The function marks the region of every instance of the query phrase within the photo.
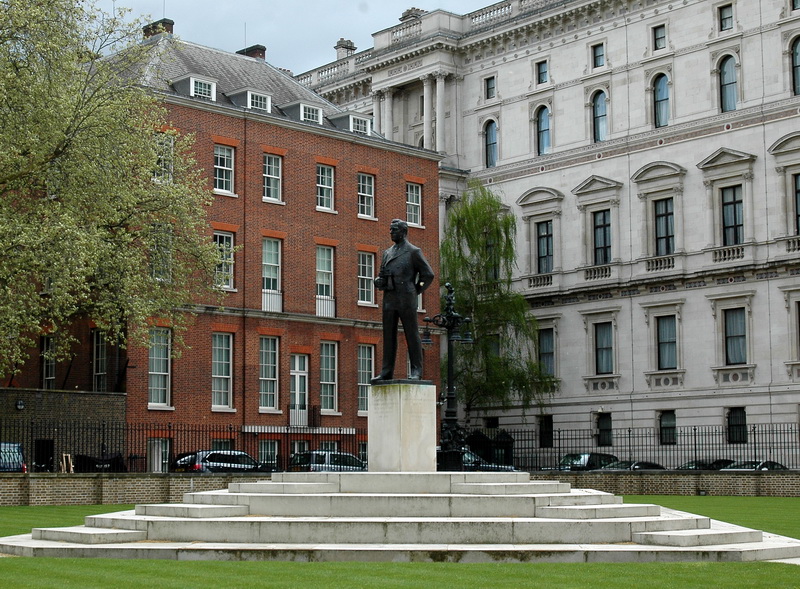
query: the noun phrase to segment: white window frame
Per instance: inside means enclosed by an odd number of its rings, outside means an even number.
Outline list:
[[[329,414],[338,412],[338,342],[332,341],[320,341],[320,412]],[[328,367],[324,366],[327,361]]]
[[[158,327],[149,329],[148,364],[148,409],[171,407],[171,382],[172,334],[169,328]]]
[[[524,258],[525,269],[529,275],[529,287],[540,286],[548,286],[552,284],[552,277],[547,274],[543,280],[537,273],[538,267],[538,244],[536,232],[536,227],[539,222],[551,221],[553,232],[553,274],[561,271],[561,225],[563,194],[550,188],[544,187],[538,187],[529,191],[515,201],[522,211],[522,219],[525,224],[526,254]]]
[[[549,375],[557,379],[559,373],[558,350],[558,327],[556,319],[541,319],[537,318],[538,328],[540,333],[544,330],[552,331],[552,373]],[[537,361],[541,366],[541,359],[540,340],[537,336],[536,353],[537,357]]]
[[[589,59],[590,68],[588,69],[595,71],[607,68],[609,64],[607,52],[607,44],[605,40],[594,42],[588,45]],[[597,54],[595,50],[598,47],[602,48],[602,55],[603,63],[597,65],[596,62]]]
[[[583,377],[587,392],[592,393],[607,394],[618,390],[620,376],[619,355],[619,342],[618,317],[621,307],[615,307],[601,308],[584,311],[579,311],[583,320],[586,337],[586,364],[587,372]],[[596,335],[596,324],[610,323],[612,332],[611,350],[612,356],[612,369],[610,373],[596,374],[597,361],[596,352],[597,348]]]
[[[174,146],[175,140],[174,136],[166,133],[161,132],[155,134],[155,146],[156,164],[153,173],[153,182],[160,184],[171,184],[173,179],[174,165]]]
[[[358,213],[358,218],[375,219],[375,175],[358,172],[357,177]]]
[[[645,303],[641,304],[644,315],[644,319],[649,333],[648,344],[649,369],[644,372],[645,379],[650,389],[670,389],[679,388],[683,386],[685,372],[683,356],[683,335],[682,312],[685,298],[670,300],[662,300],[655,303]],[[659,369],[658,358],[659,349],[658,318],[668,316],[675,316],[675,323],[676,369]]]
[[[651,44],[653,52],[660,51],[667,49],[669,44],[668,39],[668,31],[666,23],[659,23],[651,27]],[[658,38],[655,33],[661,29],[663,29],[663,46],[659,47],[657,46]]]
[[[376,306],[375,301],[375,289],[374,285],[375,267],[375,254],[371,252],[358,251],[358,294],[357,301],[359,305]]]
[[[107,366],[108,368],[107,342],[104,331],[98,329],[91,329],[92,345],[92,390],[96,392],[107,392]]]
[[[548,56],[548,58],[536,60],[533,65],[533,77],[534,83],[537,87],[544,86],[550,84],[550,61]],[[540,64],[544,64],[545,76],[545,80],[540,80]]]
[[[190,85],[189,83],[190,96],[212,101],[212,102],[216,102],[216,82],[200,78],[190,77]],[[197,92],[203,87],[208,87],[208,92]]]
[[[322,124],[322,111],[319,107],[300,103],[300,117],[301,121],[310,122],[318,124]]]
[[[499,95],[498,92],[497,83],[498,79],[496,73],[492,73],[492,74],[484,76],[482,87],[482,93],[484,101],[491,101],[497,99]]]
[[[42,345],[41,361],[42,365],[42,388],[45,390],[51,390],[55,389],[56,362],[54,356],[56,344],[55,340],[55,336],[50,335],[46,335],[41,337]]]
[[[213,332],[211,342],[211,375],[212,411],[221,410],[228,410],[232,409],[233,391],[233,369],[234,365],[233,352],[233,346],[234,334],[225,332]],[[223,353],[223,357],[218,356]]]
[[[318,245],[316,249],[316,295],[323,298],[330,299],[334,298],[334,248],[330,246],[326,246]]]
[[[271,96],[269,95],[247,91],[247,100],[248,108],[269,113],[271,112]]]
[[[335,168],[332,166],[318,163],[316,166],[316,211],[331,212],[335,211]]]
[[[788,357],[784,362],[789,377],[792,382],[800,382],[800,286],[778,287],[783,294],[785,305],[787,312],[789,339]]]
[[[259,412],[279,413],[279,370],[280,348],[280,339],[275,336],[263,336],[259,337]]]
[[[283,158],[279,155],[264,153],[262,172],[263,184],[262,200],[266,202],[277,202],[282,203],[282,170]]]
[[[357,351],[357,368],[358,390],[358,415],[366,415],[368,411],[369,392],[371,387],[371,380],[375,373],[375,346],[370,344],[358,344]]]
[[[754,383],[754,373],[756,365],[754,363],[752,301],[756,291],[742,291],[740,292],[727,292],[706,296],[710,304],[715,327],[715,352],[716,364],[711,368],[717,386],[748,386]],[[726,365],[726,348],[725,311],[740,308],[745,310],[746,363],[741,364]]]
[[[366,135],[371,135],[372,127],[370,119],[363,117],[359,117],[350,115],[350,132]]]
[[[259,463],[273,464],[277,467],[280,448],[279,440],[271,439],[261,439],[258,444],[258,459]]]
[[[215,282],[217,287],[226,290],[234,290],[234,271],[235,257],[234,253],[235,245],[235,233],[224,231],[214,231],[213,238],[216,245],[219,251],[220,257],[219,261],[215,269]]]
[[[422,194],[423,188],[422,184],[411,182],[406,182],[406,220],[409,225],[422,226]]]
[[[226,145],[214,144],[214,192],[218,194],[231,195],[235,195],[235,148]]]
[[[281,306],[282,288],[282,239],[266,237],[262,239],[262,295],[264,302],[261,309],[265,311],[281,312],[283,310],[275,307],[276,305]],[[276,259],[272,258],[276,253]]]

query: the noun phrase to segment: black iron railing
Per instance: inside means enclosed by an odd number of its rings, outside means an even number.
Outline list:
[[[68,456],[75,472],[165,472],[180,453],[209,449],[232,449],[246,451],[259,461],[271,463],[279,470],[285,470],[292,454],[298,451],[324,449],[343,451],[367,459],[367,429],[317,427],[313,419],[308,426],[245,426],[239,425],[209,426],[190,424],[134,424],[110,421],[0,420],[0,441],[22,443],[29,472],[62,472]],[[800,469],[800,429],[796,423],[743,425],[739,427],[707,426],[666,428],[621,428],[606,430],[581,430],[493,429],[466,428],[466,442],[472,450],[490,462],[513,465],[523,470],[553,469],[567,453],[598,452],[615,455],[621,460],[646,460],[673,469],[691,460],[773,460],[793,469]]]

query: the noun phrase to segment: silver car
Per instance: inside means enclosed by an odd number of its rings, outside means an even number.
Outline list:
[[[349,453],[330,451],[319,451],[309,451],[296,453],[291,458],[288,470],[294,472],[346,471],[367,471],[367,464],[355,456]]]

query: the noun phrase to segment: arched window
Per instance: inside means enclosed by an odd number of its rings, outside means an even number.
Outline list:
[[[656,128],[667,126],[669,122],[669,96],[668,79],[665,74],[659,74],[654,80],[653,84],[654,116],[654,124]]]
[[[720,93],[720,108],[722,112],[734,111],[736,108],[737,83],[736,76],[736,66],[735,59],[731,56],[727,56],[720,62],[719,71]]]
[[[537,137],[536,138],[536,151],[537,155],[543,155],[549,153],[551,144],[549,118],[549,109],[543,106],[536,111],[536,117],[535,115]]]
[[[606,94],[600,90],[594,96],[592,100],[593,114],[593,138],[594,142],[606,141],[607,135],[607,113]]]
[[[792,68],[793,90],[793,95],[800,95],[800,38],[799,38],[793,42],[791,54],[792,56]]]
[[[485,134],[485,167],[489,168],[495,166],[497,162],[498,149],[497,140],[497,123],[491,119],[485,126],[484,130]]]
[[[550,152],[550,110],[545,105],[536,111],[536,155],[543,155]]]

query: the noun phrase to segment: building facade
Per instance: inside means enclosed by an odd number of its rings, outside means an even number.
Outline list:
[[[466,15],[406,10],[399,24],[374,33],[374,47],[360,52],[340,41],[338,60],[295,78],[338,105],[372,115],[377,129],[393,140],[438,150],[443,155],[440,196],[443,211],[471,177],[484,181],[518,217],[518,272],[514,281],[540,323],[539,359],[561,382],[546,407],[480,411],[487,424],[555,429],[592,429],[600,446],[612,443],[613,430],[648,426],[667,433],[681,427],[713,425],[727,428],[729,441],[754,424],[798,423],[800,401],[800,1],[686,0],[507,0]]]
[[[207,175],[212,201],[208,209],[209,235],[221,250],[216,279],[225,301],[194,301],[195,318],[183,337],[187,347],[175,358],[171,328],[154,321],[148,347],[111,348],[99,339],[93,347],[88,325],[70,364],[34,360],[14,381],[14,386],[56,390],[124,390],[128,424],[149,432],[138,436],[140,448],[125,447],[124,455],[146,460],[148,471],[163,471],[177,453],[202,449],[244,449],[262,461],[285,465],[290,453],[305,449],[340,449],[344,438],[353,452],[352,437],[360,435],[357,451],[366,455],[367,390],[380,360],[381,300],[373,284],[382,250],[391,245],[388,226],[394,217],[409,221],[409,240],[421,247],[438,274],[438,153],[387,141],[372,133],[370,118],[348,113],[316,95],[265,61],[264,46],[254,46],[235,54],[176,39],[172,21],[163,20],[145,29],[145,43],[151,47],[147,84],[166,106],[170,123],[179,134],[194,134],[194,158]],[[209,439],[178,444],[172,432],[191,426],[218,432]],[[420,314],[439,305],[437,280],[421,298]],[[426,376],[439,374],[438,354],[426,354]],[[170,171],[166,165],[156,180],[168,181]],[[91,378],[102,372],[107,378]]]

